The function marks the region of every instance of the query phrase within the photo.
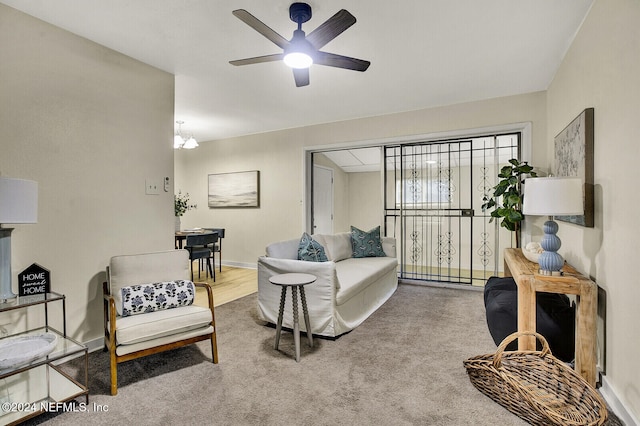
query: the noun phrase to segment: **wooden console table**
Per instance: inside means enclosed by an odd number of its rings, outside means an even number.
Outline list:
[[[538,265],[526,259],[520,249],[512,248],[507,248],[504,253],[505,275],[513,277],[518,287],[518,331],[528,331],[536,329],[536,292],[545,292],[577,295],[577,303],[575,354],[575,369],[585,380],[595,388],[596,384],[596,331],[597,309],[597,287],[595,283],[566,263],[562,269],[564,276],[550,276],[538,274]],[[518,350],[536,350],[535,336],[525,336],[518,339]]]

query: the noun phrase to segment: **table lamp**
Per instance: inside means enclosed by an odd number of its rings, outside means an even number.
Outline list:
[[[8,299],[12,299],[16,297],[11,288],[12,279],[11,268],[11,233],[14,228],[2,228],[2,224],[14,224],[37,223],[37,212],[38,184],[34,181],[12,178],[0,177],[0,303],[5,303]]]
[[[544,235],[540,243],[544,251],[538,259],[541,274],[550,275],[558,275],[565,261],[557,251],[561,246],[561,240],[556,234],[558,230],[558,224],[553,220],[553,216],[562,215],[584,215],[582,182],[581,178],[567,177],[546,177],[544,178],[529,178],[524,181],[523,215],[549,216],[549,220],[545,222],[543,227]]]

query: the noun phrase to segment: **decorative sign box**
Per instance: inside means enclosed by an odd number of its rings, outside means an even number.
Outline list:
[[[35,263],[33,264],[18,274],[19,291],[19,296],[27,296],[46,293],[50,292],[50,271]]]

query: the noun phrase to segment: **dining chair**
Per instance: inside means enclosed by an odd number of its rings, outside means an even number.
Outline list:
[[[207,272],[212,277],[215,283],[215,264],[214,251],[215,247],[218,242],[218,232],[205,232],[207,233],[195,234],[190,234],[186,236],[186,243],[185,248],[189,253],[189,257],[191,264],[195,260],[202,260],[206,262]],[[198,266],[198,278],[200,279],[201,270]],[[193,267],[191,267],[191,277],[193,281]]]
[[[205,230],[218,233],[219,240],[218,241],[214,246],[214,253],[216,252],[218,253],[219,261],[219,271],[222,272],[222,239],[225,238],[225,228],[204,228]]]

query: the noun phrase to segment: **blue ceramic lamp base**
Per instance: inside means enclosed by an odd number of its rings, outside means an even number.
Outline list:
[[[540,274],[549,275],[559,274],[564,264],[564,258],[556,252],[561,246],[561,240],[556,234],[558,230],[558,224],[551,219],[544,223],[543,229],[544,231],[544,235],[540,243],[544,251],[539,257],[538,261],[540,268]]]

